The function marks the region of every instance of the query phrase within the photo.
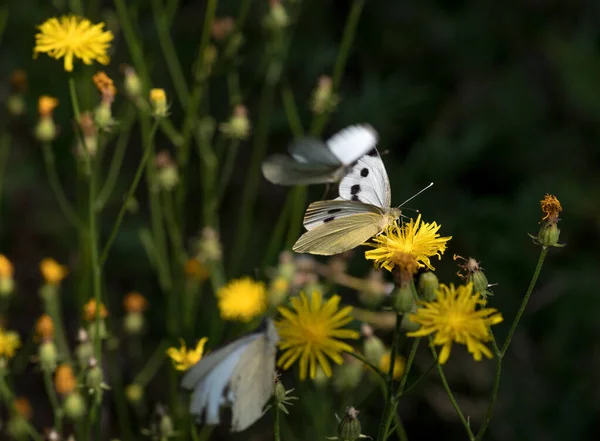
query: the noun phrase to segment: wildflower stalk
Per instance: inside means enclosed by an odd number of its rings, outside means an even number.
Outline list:
[[[133,432],[129,418],[128,406],[125,397],[125,392],[123,387],[122,380],[118,367],[119,365],[116,359],[116,351],[110,350],[107,355],[107,365],[110,370],[111,379],[110,380],[111,387],[114,391],[113,395],[115,402],[115,407],[122,441],[128,441],[133,439]]]
[[[44,310],[51,318],[55,328],[56,342],[60,356],[70,361],[70,353],[63,320],[62,317],[60,301],[58,290],[54,292],[49,291],[42,296],[44,303]]]
[[[152,379],[156,374],[162,365],[165,358],[165,352],[169,345],[167,341],[163,340],[157,346],[155,351],[150,357],[142,369],[138,373],[132,382],[132,384],[136,384],[143,387],[147,385]]]
[[[289,127],[293,135],[297,138],[303,136],[304,131],[300,117],[298,113],[297,107],[295,101],[292,89],[290,88],[289,84],[285,83],[282,87],[281,94],[282,101]]]
[[[293,206],[293,193],[289,192],[287,195],[276,224],[268,244],[263,258],[262,265],[264,267],[272,262],[280,249],[283,238]]]
[[[78,230],[83,230],[84,228],[83,223],[72,206],[65,194],[56,171],[54,154],[50,143],[44,142],[42,145],[42,151],[49,182],[56,199],[61,210],[68,221]]]
[[[396,313],[396,322],[392,342],[390,358],[390,364],[387,376],[386,389],[386,402],[379,426],[377,437],[377,441],[385,441],[390,427],[393,416],[396,412],[398,397],[394,395],[394,388],[393,375],[398,344],[401,332],[401,322],[402,316]]]
[[[51,371],[47,369],[44,369],[43,376],[46,393],[50,400],[53,411],[54,417],[54,428],[60,433],[62,429],[63,411],[58,399],[54,385],[52,380]]]
[[[126,194],[125,199],[110,232],[109,237],[102,251],[99,262],[102,267],[105,263],[111,248],[120,228],[120,227],[128,208],[128,202],[133,196],[140,181],[149,158],[154,150],[152,149],[154,136],[158,127],[159,121],[158,118],[147,135],[147,139],[144,153],[136,171],[134,178]]]
[[[421,338],[414,338],[411,348],[405,367],[405,369],[402,377],[400,383],[397,393],[397,399],[399,400],[404,393],[405,388],[408,378],[409,373],[412,367],[420,342]]]
[[[492,341],[494,349],[494,354],[496,361],[496,370],[490,400],[483,423],[479,429],[475,438],[476,441],[481,441],[489,425],[498,395],[501,376],[502,361],[509,347],[515,331],[528,303],[530,297],[536,284],[548,252],[548,247],[543,247],[540,255],[530,283],[521,303],[519,310],[512,323],[509,332],[501,349],[500,350],[492,333]]]
[[[410,386],[403,391],[401,395],[404,396],[419,386],[422,382],[428,375],[436,366],[437,363],[434,361],[426,371],[419,376]]]
[[[280,441],[280,415],[278,403],[273,406],[274,418],[274,440],[276,441]]]
[[[226,189],[229,184],[230,180],[235,164],[239,146],[239,140],[231,140],[230,145],[226,148],[227,152],[225,160],[223,167],[221,171],[221,179],[218,188],[219,195],[217,201],[219,206],[222,202]]]
[[[383,374],[379,368],[370,362],[365,358],[361,355],[355,352],[350,351],[346,351],[345,353],[360,361],[364,364],[372,369],[383,381],[385,384],[387,381],[387,377],[384,373]]]

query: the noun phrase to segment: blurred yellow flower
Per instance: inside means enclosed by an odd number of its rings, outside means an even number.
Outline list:
[[[38,98],[38,112],[40,117],[45,117],[52,116],[53,111],[57,107],[59,103],[58,99],[47,95],[43,95]]]
[[[40,32],[35,35],[36,43],[34,49],[34,59],[40,53],[46,53],[54,59],[64,58],[64,69],[68,72],[72,72],[74,58],[80,58],[86,65],[91,65],[94,60],[106,66],[110,59],[107,52],[114,37],[112,32],[103,30],[105,23],[93,24],[87,19],[71,15],[58,18],[51,18],[47,20],[38,27]]]
[[[40,270],[43,277],[46,283],[53,285],[58,285],[68,274],[68,269],[66,266],[59,264],[53,259],[49,258],[46,258],[41,261],[40,266]]]
[[[126,312],[130,313],[137,312],[142,312],[148,307],[148,302],[146,298],[138,292],[129,292],[125,297],[123,301],[123,305]]]
[[[208,268],[201,263],[197,258],[190,258],[185,262],[185,266],[184,270],[187,277],[194,279],[198,281],[203,281],[207,279],[210,275]]]
[[[373,260],[376,266],[382,267],[390,271],[397,265],[406,265],[407,261],[406,257],[409,255],[416,260],[418,267],[427,267],[432,270],[434,269],[430,262],[430,257],[436,256],[440,257],[446,249],[446,243],[453,237],[440,237],[438,230],[442,227],[435,222],[431,223],[421,222],[421,215],[419,214],[416,221],[412,219],[401,226],[394,224],[390,226],[380,235],[374,238],[373,242],[368,244],[376,248],[365,252],[365,259]]]
[[[87,321],[93,321],[96,319],[97,309],[96,305],[97,305],[95,298],[92,298],[85,304],[83,309],[84,315],[84,319]],[[108,317],[108,312],[104,304],[100,303],[100,310],[99,314],[101,319]]]
[[[554,195],[546,194],[544,198],[540,203],[541,204],[541,208],[544,214],[542,221],[547,220],[550,222],[557,222],[559,213],[562,211],[562,207],[558,199]]]
[[[56,390],[59,394],[64,395],[68,394],[75,390],[77,384],[77,380],[74,374],[73,369],[70,364],[64,363],[59,365],[56,369],[55,374],[55,386]]]
[[[411,337],[423,337],[434,333],[433,344],[443,346],[439,356],[439,363],[444,364],[448,359],[453,341],[465,345],[476,361],[482,360],[482,354],[491,359],[492,353],[484,343],[491,340],[490,326],[500,323],[503,319],[501,314],[495,308],[484,308],[485,300],[477,293],[473,294],[473,287],[472,283],[456,287],[451,283],[449,287],[443,284],[438,288],[436,300],[429,302],[419,302],[419,306],[414,314],[407,315],[411,321],[422,326],[417,331],[406,333]]]
[[[221,317],[226,320],[238,320],[244,322],[248,322],[254,318],[264,313],[267,307],[267,295],[264,283],[255,281],[248,277],[240,278],[231,281],[217,291],[218,305]]]
[[[205,343],[209,339],[205,337],[198,341],[195,348],[188,350],[183,340],[181,340],[181,347],[178,349],[174,347],[171,347],[167,349],[166,353],[172,360],[174,368],[180,371],[184,371],[195,365],[203,357]]]
[[[48,340],[53,338],[55,330],[54,324],[51,318],[48,314],[44,314],[37,320],[35,328],[37,336],[43,341]]]
[[[352,321],[351,313],[353,307],[347,306],[339,309],[340,296],[334,295],[324,303],[321,292],[313,291],[309,299],[304,293],[291,299],[291,309],[284,307],[277,308],[283,318],[275,323],[281,339],[278,345],[283,352],[276,365],[285,370],[289,369],[292,364],[299,360],[300,379],[304,381],[309,373],[311,379],[315,378],[318,364],[328,378],[332,376],[332,369],[327,357],[331,359],[337,364],[341,364],[343,360],[341,353],[345,351],[353,351],[352,347],[338,339],[358,339],[360,334],[355,331],[341,328]]]
[[[12,279],[14,272],[14,268],[11,262],[5,255],[1,254],[0,255],[0,279]]]
[[[116,94],[117,90],[112,79],[103,71],[99,71],[91,77],[94,84],[98,90],[102,95],[110,95],[114,97]]]
[[[168,108],[167,104],[166,93],[164,89],[156,88],[152,88],[149,93],[149,98],[153,113],[154,116],[158,117],[162,117],[167,116]]]
[[[5,358],[10,359],[15,355],[16,351],[21,345],[21,341],[19,336],[16,332],[12,331],[6,331],[0,327],[0,358]]]
[[[404,373],[406,364],[406,361],[404,357],[397,355],[396,354],[393,372],[393,379],[400,379]],[[391,357],[391,352],[387,352],[382,355],[379,361],[379,368],[383,373],[387,375],[389,371],[390,367]]]

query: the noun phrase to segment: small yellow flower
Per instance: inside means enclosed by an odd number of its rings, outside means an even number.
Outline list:
[[[68,274],[68,269],[66,266],[59,264],[53,259],[49,258],[44,258],[40,263],[40,270],[43,277],[46,283],[53,285],[58,285]]]
[[[405,358],[396,354],[393,372],[393,378],[397,380],[403,376],[405,370],[406,362]],[[387,375],[389,371],[390,367],[391,357],[391,352],[387,352],[382,355],[379,361],[379,368],[383,373]]]
[[[544,214],[542,221],[547,220],[550,222],[557,222],[559,214],[562,210],[562,207],[559,201],[554,195],[546,194],[544,198],[540,203],[541,204],[541,208]]]
[[[68,72],[73,71],[73,58],[78,58],[88,65],[95,61],[105,65],[109,63],[110,59],[107,52],[114,37],[112,32],[103,30],[105,23],[93,24],[87,19],[72,15],[59,18],[51,18],[47,20],[38,27],[40,32],[36,34],[36,44],[34,48],[34,59],[40,53],[46,53],[54,59],[64,58],[64,69]]]
[[[267,295],[264,283],[255,281],[248,277],[233,280],[223,287],[217,292],[218,304],[221,316],[224,320],[238,320],[244,322],[248,322],[254,318],[264,313],[267,307]]]
[[[93,321],[96,319],[97,309],[96,304],[96,299],[92,297],[84,306],[84,319],[87,321]],[[108,312],[104,304],[100,303],[100,319],[106,318],[108,316]]]
[[[313,291],[310,299],[303,293],[291,299],[291,309],[284,307],[277,308],[283,318],[275,323],[280,337],[279,347],[283,352],[276,365],[287,371],[294,362],[299,360],[300,380],[306,379],[308,373],[311,379],[315,378],[318,364],[328,378],[332,376],[332,369],[327,357],[338,365],[343,362],[342,352],[352,352],[352,347],[338,339],[358,339],[360,334],[355,331],[341,328],[352,321],[351,313],[353,307],[347,306],[339,309],[340,296],[334,295],[324,303],[321,292]]]
[[[130,313],[139,312],[143,312],[147,308],[148,304],[147,299],[138,292],[129,292],[125,297],[123,301],[123,305],[126,312]]]
[[[114,97],[116,94],[117,90],[112,79],[103,71],[99,71],[92,76],[92,80],[99,92],[103,95],[110,95]]]
[[[387,228],[382,234],[374,238],[370,245],[376,249],[365,251],[366,260],[373,260],[376,266],[382,267],[390,271],[397,265],[405,265],[410,261],[412,267],[412,260],[405,257],[409,255],[416,260],[418,267],[427,267],[432,270],[434,269],[430,262],[430,257],[437,256],[439,259],[446,249],[446,244],[452,237],[440,237],[438,231],[442,227],[435,222],[431,223],[421,222],[421,215],[419,214],[416,221],[411,220],[400,227],[395,223]]]
[[[38,112],[40,117],[52,116],[54,109],[59,105],[59,100],[56,98],[47,95],[43,95],[38,98]]]
[[[484,308],[485,302],[479,293],[473,293],[473,283],[456,287],[452,284],[448,286],[441,284],[435,300],[430,302],[420,302],[416,313],[408,316],[411,321],[422,326],[417,331],[406,333],[411,337],[421,337],[434,334],[433,344],[443,346],[439,356],[439,363],[444,364],[448,359],[453,341],[465,345],[476,361],[482,360],[482,354],[491,359],[492,353],[484,343],[491,340],[490,326],[500,323],[503,319],[501,314],[495,308]]]
[[[203,265],[197,258],[190,258],[185,262],[185,266],[184,270],[187,277],[194,279],[201,282],[206,280],[210,275],[208,268]]]
[[[181,340],[181,347],[178,349],[174,347],[167,348],[166,354],[171,358],[175,369],[181,371],[185,371],[200,361],[203,355],[205,343],[209,339],[205,337],[198,341],[195,348],[188,350],[183,340]]]
[[[53,338],[54,336],[55,329],[53,321],[48,314],[44,314],[37,320],[35,328],[37,336],[43,341],[45,341]]]
[[[55,388],[58,393],[62,395],[68,394],[74,391],[77,385],[77,380],[74,374],[73,369],[70,364],[64,363],[56,367],[55,376]]]
[[[150,89],[149,98],[150,102],[153,111],[153,115],[157,117],[163,117],[167,116],[168,108],[167,104],[166,93],[164,89],[156,88]]]
[[[12,331],[6,331],[0,328],[0,358],[5,358],[10,359],[15,355],[16,351],[21,345],[21,341],[19,336],[16,332]]]
[[[14,272],[14,268],[11,262],[5,255],[1,254],[0,255],[0,279],[12,279],[13,277]]]

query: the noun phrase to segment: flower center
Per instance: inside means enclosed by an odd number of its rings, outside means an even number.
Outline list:
[[[306,322],[303,326],[303,332],[305,339],[311,342],[321,342],[328,337],[328,329],[326,325],[322,322]]]

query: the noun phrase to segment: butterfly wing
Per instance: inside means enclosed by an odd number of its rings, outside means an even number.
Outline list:
[[[384,213],[376,207],[356,202],[356,213],[338,218],[314,227],[303,234],[296,242],[293,247],[294,251],[300,253],[307,253],[319,255],[332,255],[341,253],[354,248],[362,244],[375,235],[381,232],[383,228],[384,218]]]
[[[280,154],[276,154],[269,157],[264,160],[261,167],[263,175],[269,182],[279,185],[305,185],[332,182],[338,182],[341,172],[341,164],[333,165],[315,162],[299,162],[292,157]]]
[[[304,215],[303,224],[307,230],[311,230],[315,228],[341,218],[351,216],[362,213],[382,213],[381,209],[375,206],[358,202],[339,199],[314,202],[309,205]]]
[[[377,150],[374,148],[367,154],[360,158],[349,173],[344,176],[340,182],[339,189],[339,199],[362,202],[384,208],[390,207],[391,203],[391,192],[389,180],[385,167]]]
[[[350,126],[340,131],[327,140],[327,146],[333,155],[344,165],[351,165],[360,158],[369,153],[376,146],[378,139],[378,135],[372,126],[366,124]]]

